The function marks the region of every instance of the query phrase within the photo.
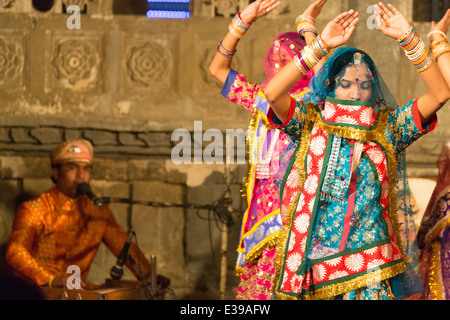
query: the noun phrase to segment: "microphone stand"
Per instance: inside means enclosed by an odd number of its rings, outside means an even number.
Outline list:
[[[148,288],[148,284],[146,279],[143,275],[141,270],[137,265],[135,261],[129,253],[127,257],[133,267],[137,272],[140,279],[142,283],[142,286],[144,290],[144,292],[148,300],[155,300],[153,295],[149,292]]]
[[[157,282],[156,263],[156,256],[152,255],[151,260],[151,290],[150,288],[151,295],[153,298],[153,300],[159,300],[159,298],[162,292],[161,291],[158,286]]]
[[[129,253],[127,257],[135,270],[137,270],[139,278],[140,278],[145,294],[148,300],[159,300],[159,297],[162,293],[157,284],[156,263],[156,256],[153,255],[151,258],[151,267],[152,265],[151,274],[151,284],[149,285],[146,279],[143,275],[141,270],[137,265],[135,261]]]
[[[103,203],[120,203],[144,205],[146,206],[167,208],[172,207],[191,209],[214,211],[218,216],[220,220],[224,225],[221,234],[221,257],[220,278],[219,289],[220,299],[224,300],[225,296],[227,272],[226,265],[227,265],[228,237],[229,227],[234,224],[231,213],[233,212],[231,194],[229,187],[230,179],[230,171],[227,165],[225,169],[225,174],[227,182],[227,187],[224,195],[219,200],[217,205],[205,205],[183,204],[179,204],[164,202],[145,201],[131,200],[126,198],[106,197],[95,197],[92,201],[101,209]],[[161,293],[157,285],[156,274],[156,257],[152,255],[152,277],[151,290],[149,291],[147,282],[142,275],[140,269],[136,267],[133,258],[128,254],[128,258],[138,272],[139,277],[141,278],[146,296],[150,300],[157,300],[157,298]]]
[[[79,185],[77,192],[81,195],[85,195],[90,198],[96,207],[102,210],[104,203],[117,203],[136,204],[154,207],[175,207],[187,209],[192,209],[214,211],[218,216],[220,220],[224,225],[222,229],[221,254],[220,282],[219,286],[220,296],[221,300],[225,299],[227,254],[228,246],[227,247],[229,227],[234,224],[231,213],[234,211],[231,205],[232,201],[230,187],[230,169],[228,163],[232,163],[227,160],[224,172],[227,186],[225,192],[216,205],[175,204],[175,203],[129,200],[133,197],[131,184],[130,189],[130,198],[98,197],[90,190],[89,184],[85,183]],[[145,292],[148,298],[151,299],[152,294],[148,292],[148,288],[146,280],[142,275],[141,269],[137,267],[133,258],[128,254],[125,260],[128,259],[138,273],[138,275],[143,283]],[[152,292],[157,294],[158,290],[156,282],[156,275],[153,275],[154,270],[152,269]],[[132,231],[131,220],[131,205],[128,211],[127,222],[130,233]],[[152,258],[156,264],[156,257],[152,256]]]

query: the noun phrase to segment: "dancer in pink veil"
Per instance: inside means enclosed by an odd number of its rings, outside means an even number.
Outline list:
[[[270,47],[264,61],[264,69],[268,78],[262,85],[248,80],[246,76],[231,69],[231,64],[238,42],[253,23],[279,6],[281,1],[267,0],[254,2],[235,16],[229,27],[229,31],[218,47],[218,51],[210,66],[210,71],[224,86],[221,93],[225,98],[251,112],[252,116],[248,132],[249,169],[244,181],[245,185],[243,191],[247,201],[247,208],[243,218],[237,258],[236,273],[241,279],[236,299],[254,299],[263,300],[272,298],[276,243],[284,222],[283,211],[280,204],[280,187],[282,180],[289,179],[289,173],[292,161],[291,157],[297,146],[288,136],[269,125],[266,117],[269,107],[262,90],[278,71],[282,68],[317,35],[314,26],[315,20],[327,0],[314,1],[306,10],[297,24],[297,32],[286,32],[277,36]],[[311,70],[300,79],[288,93],[294,98],[299,97],[308,85],[315,71]]]

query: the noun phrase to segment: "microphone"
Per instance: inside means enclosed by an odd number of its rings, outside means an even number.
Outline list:
[[[128,257],[128,251],[130,246],[132,233],[131,231],[130,233],[127,240],[124,245],[119,255],[115,265],[111,268],[110,274],[112,279],[117,280],[119,280],[122,276],[124,272],[123,270],[123,266],[125,263]]]
[[[93,193],[89,184],[87,183],[82,183],[78,185],[77,190],[77,194],[78,196],[82,195],[86,195],[94,204],[96,206],[101,209],[102,208],[102,204],[100,199]]]

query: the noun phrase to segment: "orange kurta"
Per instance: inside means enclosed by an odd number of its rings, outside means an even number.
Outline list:
[[[61,275],[67,275],[67,267],[74,264],[80,268],[82,281],[85,281],[91,264],[99,247],[100,242],[104,242],[114,255],[118,256],[127,238],[126,232],[117,224],[111,211],[107,205],[101,210],[94,206],[90,200],[85,197],[76,200],[65,196],[54,187],[31,201],[23,203],[18,209],[6,254],[6,260],[13,268],[30,278],[40,285],[45,284],[52,276]],[[129,252],[135,261],[139,261],[144,274],[150,272],[150,264],[141,251],[132,242]],[[137,275],[128,260],[126,265]]]

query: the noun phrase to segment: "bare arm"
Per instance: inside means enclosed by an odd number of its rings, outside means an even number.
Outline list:
[[[421,78],[426,88],[426,93],[419,97],[417,102],[422,124],[423,123],[427,122],[447,101],[450,97],[450,90],[442,74],[432,58],[428,66],[429,67],[424,66],[425,70],[419,69]],[[380,29],[384,34],[397,40],[404,38],[407,39],[413,34],[409,31],[411,27],[409,22],[404,15],[399,12],[395,7],[389,4],[387,8],[383,3],[379,2],[376,6],[376,13],[379,23]],[[424,51],[424,59],[426,59],[426,51]]]
[[[267,85],[264,91],[266,97],[269,102],[271,107],[278,118],[284,122],[288,116],[290,108],[291,99],[288,93],[289,89],[300,79],[302,75],[294,60],[289,63],[275,75]],[[341,14],[327,24],[322,33],[321,37],[326,45],[328,50],[338,47],[346,43],[352,34],[359,19],[357,17],[359,13],[352,10]]]
[[[225,83],[226,79],[231,68],[232,56],[231,52],[235,52],[237,46],[240,39],[235,36],[230,32],[228,32],[222,41],[214,58],[209,67],[211,74],[221,82]],[[250,25],[258,19],[278,7],[281,3],[280,1],[272,0],[265,0],[267,1],[257,0],[245,8],[241,13],[241,18],[245,24]]]

